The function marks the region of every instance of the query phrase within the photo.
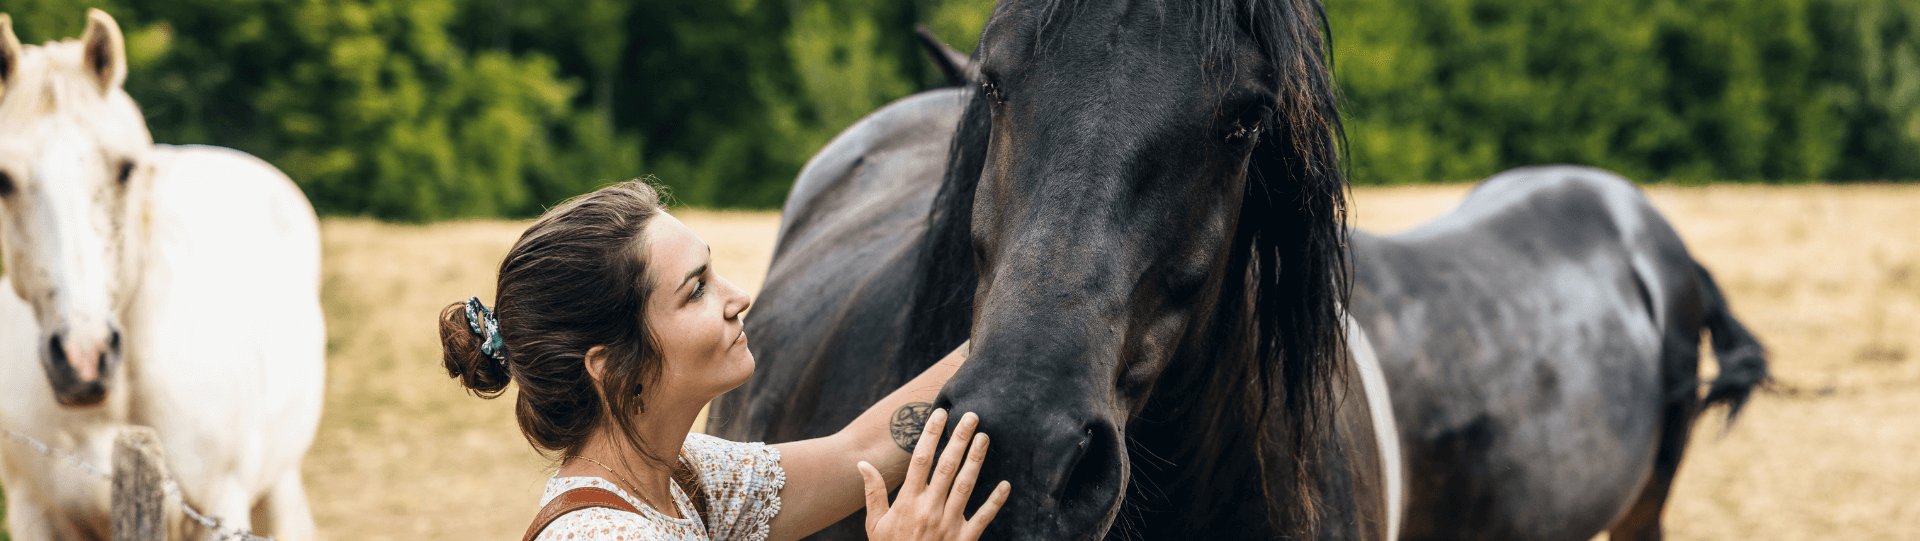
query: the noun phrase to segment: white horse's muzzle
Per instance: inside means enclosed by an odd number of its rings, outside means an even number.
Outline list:
[[[110,321],[104,325],[105,333],[87,333],[101,336],[83,338],[79,335],[62,329],[49,334],[40,344],[40,357],[56,399],[61,405],[69,407],[86,407],[100,404],[106,397],[113,372],[120,364],[123,356],[121,333],[117,324]]]

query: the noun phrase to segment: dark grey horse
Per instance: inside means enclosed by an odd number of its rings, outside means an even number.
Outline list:
[[[1010,2],[998,9],[981,46],[1029,49],[1017,62],[961,66],[949,56],[944,71],[969,87],[928,92],[892,104],[847,130],[808,164],[789,199],[771,272],[750,322],[761,367],[749,385],[715,403],[715,432],[731,438],[787,441],[829,434],[971,333],[978,356],[945,392],[944,404],[984,412],[997,447],[987,477],[1013,477],[1020,492],[992,534],[1022,538],[1269,538],[1312,531],[1320,538],[1383,538],[1397,510],[1384,494],[1401,487],[1411,496],[1401,532],[1413,539],[1585,539],[1610,527],[1620,539],[1657,537],[1659,513],[1693,419],[1707,403],[1739,404],[1766,373],[1759,347],[1731,316],[1720,293],[1672,231],[1628,183],[1602,171],[1578,168],[1525,169],[1489,180],[1457,213],[1412,233],[1384,239],[1355,233],[1350,245],[1358,285],[1350,306],[1378,346],[1404,426],[1398,431],[1413,473],[1400,487],[1366,435],[1376,427],[1357,371],[1336,348],[1316,354],[1335,363],[1294,382],[1326,382],[1327,409],[1291,407],[1265,390],[1244,392],[1269,364],[1224,345],[1259,341],[1231,271],[1262,266],[1233,254],[1277,249],[1250,242],[1250,224],[1273,224],[1272,214],[1315,217],[1290,226],[1306,239],[1315,225],[1339,224],[1335,207],[1275,206],[1273,184],[1313,179],[1325,155],[1265,145],[1298,143],[1302,109],[1275,109],[1276,120],[1236,125],[1281,132],[1259,142],[1242,180],[1219,164],[1222,145],[1155,138],[1196,114],[1237,123],[1229,95],[1186,87],[1197,107],[1167,107],[1182,68],[1208,74],[1206,62],[1171,67],[1127,46],[1153,41],[1153,53],[1180,60],[1180,32],[1128,40],[1129,28],[1164,28],[1166,17],[1128,22],[1128,7],[1062,12],[1047,3]],[[1694,377],[1701,331],[1710,331],[1724,372],[1703,399]],[[1263,263],[1310,262],[1338,286],[1339,261],[1298,253]],[[1220,198],[1242,181],[1253,196],[1239,201],[1237,219],[1222,219]],[[1227,261],[1180,252],[1182,244],[1227,245]],[[823,536],[859,538],[857,519]],[[1327,430],[1290,441],[1302,420]],[[1026,116],[993,108],[1028,99]],[[1104,102],[1088,85],[1122,94]],[[1035,43],[1049,27],[1056,45]],[[1044,23],[1054,17],[1096,24]]]
[[[1013,497],[988,532],[993,538],[1088,539],[1109,537],[1241,539],[1296,538],[1389,539],[1393,462],[1380,451],[1394,444],[1383,382],[1371,392],[1346,352],[1341,307],[1349,290],[1334,91],[1321,43],[1322,18],[1318,2],[1251,0],[1092,2],[1007,0],[998,5],[981,38],[976,66],[947,73],[978,74],[978,86],[924,93],[890,105],[845,131],[807,164],[789,197],[772,268],[748,323],[760,368],[745,386],[715,402],[713,431],[733,439],[782,441],[821,436],[841,428],[871,403],[971,336],[973,357],[942,392],[938,405],[978,413],[995,443],[981,477],[1013,481]],[[857,518],[825,533],[825,537],[859,538]]]
[[[1402,539],[1585,540],[1610,529],[1614,540],[1660,539],[1660,515],[1694,420],[1705,404],[1726,403],[1731,417],[1768,372],[1760,346],[1733,316],[1709,273],[1692,259],[1677,234],[1629,182],[1610,173],[1590,168],[1562,166],[1515,169],[1482,182],[1455,212],[1410,232],[1384,238],[1356,233],[1352,245],[1357,284],[1351,310],[1367,331],[1386,370],[1410,472],[1409,503]],[[1702,331],[1709,332],[1722,371],[1703,399],[1697,375]]]

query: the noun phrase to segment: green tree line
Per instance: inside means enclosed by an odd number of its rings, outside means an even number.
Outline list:
[[[1642,181],[1728,180],[1778,182],[1920,179],[1920,1],[1890,0],[1328,0],[1338,77],[1344,92],[1354,180],[1364,184],[1475,179],[1517,165],[1564,162],[1604,167]]]
[[[112,12],[127,33],[131,73],[126,88],[143,107],[157,142],[229,145],[262,156],[289,172],[323,213],[411,220],[533,215],[558,201],[609,182],[652,174],[682,203],[712,207],[777,208],[799,167],[838,131],[886,102],[941,83],[910,32],[920,22],[963,51],[971,49],[992,7],[991,0],[542,0],[7,0],[1,5],[26,43],[77,36],[89,5]],[[1903,0],[1327,0],[1338,79],[1346,96],[1353,178],[1360,184],[1469,180],[1517,165],[1563,162],[1603,166],[1644,181],[1779,181],[1920,179],[1920,3]]]

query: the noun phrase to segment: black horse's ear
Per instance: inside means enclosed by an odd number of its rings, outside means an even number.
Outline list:
[[[968,56],[945,44],[924,25],[916,25],[916,32],[922,45],[930,57],[946,78],[948,86],[968,86],[978,79],[978,68]]]
[[[0,98],[4,97],[7,87],[15,80],[22,51],[22,45],[12,28],[10,15],[0,12]]]

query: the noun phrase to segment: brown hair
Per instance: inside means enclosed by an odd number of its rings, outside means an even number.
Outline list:
[[[439,314],[444,368],[477,396],[487,399],[499,397],[511,382],[519,384],[515,415],[523,434],[533,446],[557,461],[576,454],[591,434],[610,418],[631,448],[657,463],[668,463],[645,444],[633,422],[633,415],[645,411],[640,390],[658,380],[662,365],[643,309],[652,287],[647,277],[643,233],[647,222],[664,211],[657,190],[642,180],[618,183],[568,201],[546,212],[520,236],[499,266],[495,311],[505,349],[502,363],[480,352],[480,338],[471,331],[464,301],[450,304]],[[708,511],[704,487],[691,460],[676,466],[674,478],[687,488],[697,510],[703,515]],[[585,354],[592,346],[605,346],[608,359],[598,386],[585,367]]]

